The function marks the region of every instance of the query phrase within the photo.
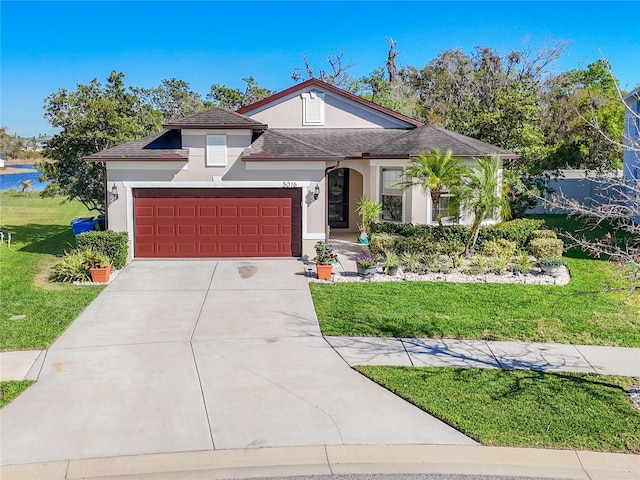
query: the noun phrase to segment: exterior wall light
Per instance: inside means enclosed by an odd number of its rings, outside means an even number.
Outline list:
[[[114,183],[109,193],[109,198],[110,202],[112,202],[116,201],[119,197],[119,195],[117,187],[115,183]]]
[[[320,190],[319,184],[316,184],[315,188],[314,189],[314,200],[317,200],[319,198]]]

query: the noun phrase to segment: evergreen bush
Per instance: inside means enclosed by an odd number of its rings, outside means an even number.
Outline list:
[[[535,258],[558,258],[562,257],[564,243],[559,239],[547,238],[537,238],[530,241],[529,251]]]
[[[128,245],[128,236],[126,232],[118,232],[108,230],[104,231],[91,231],[82,233],[76,236],[78,249],[82,250],[89,249],[104,255],[110,259],[112,268],[116,269],[120,269],[124,267],[127,261]]]

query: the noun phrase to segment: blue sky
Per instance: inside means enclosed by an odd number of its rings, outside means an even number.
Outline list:
[[[180,2],[170,1],[91,1],[2,1],[0,5],[1,27],[1,93],[0,124],[13,133],[28,137],[56,132],[43,117],[44,98],[62,87],[73,90],[78,83],[87,83],[96,77],[103,82],[111,70],[124,72],[127,86],[156,87],[163,79],[174,77],[187,81],[195,91],[206,96],[213,82],[243,89],[242,77],[252,76],[264,87],[279,91],[292,85],[291,68],[303,65],[301,54],[306,53],[312,66],[326,68],[326,54],[344,52],[344,60],[357,64],[350,72],[355,77],[365,75],[386,62],[386,36],[398,41],[398,65],[423,66],[441,51],[458,47],[469,54],[475,46],[490,46],[502,54],[530,43],[535,49],[549,39],[573,42],[557,67],[558,71],[584,67],[602,56],[609,59],[622,87],[629,89],[640,82],[640,30],[635,19],[638,3],[630,1],[613,2],[579,1],[562,2],[542,1],[457,2],[389,1],[283,1]]]

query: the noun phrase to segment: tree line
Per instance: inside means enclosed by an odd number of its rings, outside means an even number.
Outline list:
[[[530,198],[520,193],[531,189],[540,173],[566,168],[583,168],[602,172],[621,167],[624,108],[617,94],[617,82],[605,60],[599,59],[584,68],[555,73],[555,66],[568,47],[565,43],[511,51],[503,56],[490,47],[479,47],[469,53],[456,49],[441,52],[422,67],[396,65],[399,52],[394,41],[388,38],[389,47],[386,64],[359,79],[349,75],[354,62],[344,63],[342,54],[327,56],[328,68],[313,68],[304,55],[304,66],[293,68],[290,75],[293,82],[315,77],[388,108],[425,122],[430,122],[509,150],[520,155],[520,160],[508,166],[509,172],[506,177],[514,193],[512,211],[516,214],[531,205]],[[60,193],[83,202],[91,209],[103,210],[103,173],[81,160],[88,155],[161,130],[162,123],[215,106],[234,110],[271,95],[273,91],[260,85],[253,77],[243,78],[244,88],[240,89],[214,83],[205,97],[192,89],[186,81],[175,78],[165,79],[157,87],[147,88],[125,85],[125,73],[112,71],[104,84],[96,78],[72,91],[62,88],[48,96],[44,101],[45,119],[62,131],[48,143],[45,154],[58,162],[40,165],[44,179],[53,182],[45,193]]]

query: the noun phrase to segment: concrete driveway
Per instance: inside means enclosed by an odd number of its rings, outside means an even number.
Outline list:
[[[143,454],[277,446],[359,444],[475,444],[472,440],[354,372],[321,336],[302,266],[296,259],[277,260],[165,261],[136,261],[129,265],[48,350],[37,382],[2,411],[1,464],[9,464]]]

